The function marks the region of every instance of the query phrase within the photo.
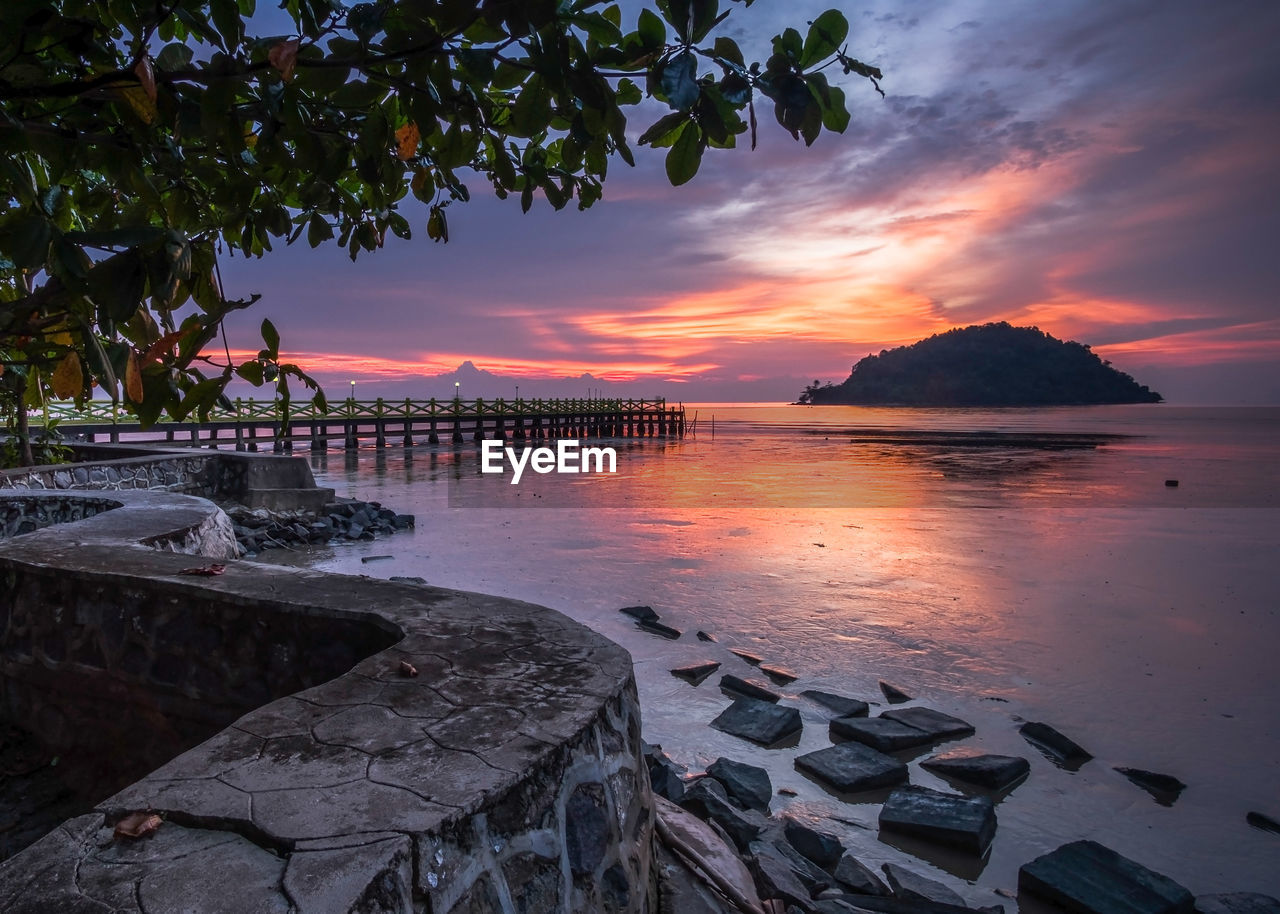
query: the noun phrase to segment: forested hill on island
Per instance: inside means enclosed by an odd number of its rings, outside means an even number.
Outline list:
[[[809,385],[800,396],[798,403],[945,407],[958,406],[1036,406],[1143,403],[1161,402],[1163,397],[1096,356],[1086,344],[1061,341],[1033,327],[1015,327],[1003,322],[954,329],[903,347],[868,356],[854,365],[850,377],[840,384]]]

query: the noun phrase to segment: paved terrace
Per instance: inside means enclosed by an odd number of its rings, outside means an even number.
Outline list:
[[[540,911],[641,912],[650,904],[651,795],[641,757],[639,713],[629,656],[618,646],[552,610],[497,597],[225,560],[224,516],[209,502],[187,496],[111,494],[60,493],[22,496],[28,512],[84,497],[94,502],[87,518],[0,540],[0,712],[64,750],[66,759],[106,778],[118,763],[158,767],[0,866],[0,909],[9,912],[270,912],[427,911],[443,914]],[[114,826],[138,810],[155,812],[163,822],[148,838],[117,837]],[[164,550],[211,551],[226,571],[207,577],[179,574],[215,559]]]

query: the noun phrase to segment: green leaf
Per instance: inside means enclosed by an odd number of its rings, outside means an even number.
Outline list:
[[[235,373],[245,380],[257,387],[263,385],[263,367],[262,363],[256,360],[251,360],[243,363],[235,369]]]
[[[131,319],[140,306],[145,290],[147,275],[141,253],[134,248],[98,262],[89,272],[87,279],[90,296],[109,319],[122,324]]]
[[[801,68],[808,67],[832,55],[845,41],[849,28],[846,18],[839,10],[832,9],[824,12],[812,22],[800,53],[798,63]]]
[[[745,69],[746,64],[740,46],[731,38],[721,36],[716,39],[713,46],[713,52],[715,56],[739,67]]]
[[[671,107],[685,111],[689,110],[696,103],[699,92],[697,80],[697,65],[695,56],[689,52],[683,52],[667,62],[661,73],[660,82],[661,89]]]
[[[637,142],[641,145],[667,146],[674,142],[674,138],[669,142],[663,143],[662,140],[672,137],[684,124],[688,123],[690,119],[688,114],[684,112],[674,112],[661,118],[641,134]]]
[[[660,18],[649,9],[641,9],[638,20],[637,31],[645,47],[652,50],[660,49],[666,44],[666,27]]]
[[[618,84],[616,92],[616,100],[618,105],[634,105],[639,104],[642,100],[642,93],[638,85],[628,78],[622,78]]]
[[[665,163],[668,177],[673,186],[680,186],[692,179],[698,170],[705,145],[699,125],[689,122],[667,155]]]
[[[279,345],[280,339],[279,334],[274,325],[269,319],[263,319],[261,326],[261,334],[263,339],[266,344],[267,350],[271,353],[273,358],[278,355]]]

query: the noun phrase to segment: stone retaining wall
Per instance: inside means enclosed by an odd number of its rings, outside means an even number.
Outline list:
[[[88,735],[114,730],[117,750],[161,766],[0,866],[0,909],[15,914],[48,910],[345,912],[644,912],[651,908],[652,809],[630,658],[621,648],[552,610],[490,596],[229,561],[218,577],[179,576],[196,561],[140,544],[182,540],[192,518],[147,508],[145,495],[120,508],[0,542],[0,641],[5,713],[84,757]],[[152,837],[137,840],[112,837],[112,828],[127,812],[155,810],[165,822]],[[165,762],[175,745],[206,736],[206,741]]]

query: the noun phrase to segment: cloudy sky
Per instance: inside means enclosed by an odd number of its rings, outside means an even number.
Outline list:
[[[515,202],[486,198],[478,181],[472,203],[450,209],[451,243],[431,244],[424,229],[352,264],[341,250],[295,248],[223,270],[231,293],[262,292],[265,299],[232,329],[232,346],[256,349],[252,327],[267,315],[284,329],[285,348],[335,390],[354,378],[366,395],[447,395],[438,376],[465,361],[520,381],[534,395],[544,379],[588,374],[634,393],[692,400],[790,399],[812,378],[840,381],[858,357],[956,326],[1002,319],[1084,342],[1176,403],[1280,402],[1280,53],[1280,4],[1265,0],[1221,4],[1184,0],[880,2],[839,5],[851,21],[849,52],[885,70],[885,100],[857,79],[844,77],[854,119],[845,135],[825,135],[807,150],[779,129],[762,130],[760,149],[709,154],[693,183],[668,188],[659,151],[641,150],[637,168],[612,165],[604,201],[586,212],[555,212],[542,200],[525,216]],[[762,0],[721,27],[760,50],[781,25],[802,26],[833,2]],[[654,119],[646,108],[631,121],[636,135]]]

